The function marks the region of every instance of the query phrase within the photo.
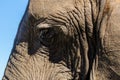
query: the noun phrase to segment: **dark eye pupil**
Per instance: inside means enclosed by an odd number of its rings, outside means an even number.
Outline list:
[[[48,30],[43,30],[40,32],[40,36],[39,37],[43,39],[44,37],[45,39],[47,32],[48,34]]]
[[[51,29],[44,29],[40,31],[39,38],[40,42],[45,45],[48,46],[53,43],[56,35],[56,33],[54,29],[50,28]]]
[[[52,29],[44,29],[46,30],[41,30],[39,38],[40,37],[42,39],[48,39],[52,38],[55,34],[55,31]]]

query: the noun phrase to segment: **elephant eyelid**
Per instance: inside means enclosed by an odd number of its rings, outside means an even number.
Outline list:
[[[36,24],[36,28],[41,31],[42,30],[44,30],[52,28],[56,31],[57,29],[61,29],[67,36],[68,32],[68,31],[66,27],[62,25],[56,24],[54,25],[46,23],[41,23],[37,25]]]
[[[37,25],[36,28],[39,29],[47,29],[53,27],[49,24],[43,23],[41,23]]]
[[[37,29],[42,29],[55,28],[59,28],[63,25],[60,25],[56,24],[58,25],[54,24],[42,23],[38,24],[36,26]]]

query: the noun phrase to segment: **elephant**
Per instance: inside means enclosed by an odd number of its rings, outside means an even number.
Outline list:
[[[120,80],[120,33],[119,35],[120,29],[120,0],[29,0],[28,5],[25,12],[23,17],[19,25],[18,31],[14,43],[13,48],[10,55],[4,74],[2,80]]]

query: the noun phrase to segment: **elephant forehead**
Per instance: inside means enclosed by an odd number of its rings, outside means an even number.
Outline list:
[[[59,11],[63,12],[73,10],[74,8],[74,0],[30,0],[29,9],[29,13],[35,16],[40,17],[46,17],[50,14],[53,14],[58,12]]]

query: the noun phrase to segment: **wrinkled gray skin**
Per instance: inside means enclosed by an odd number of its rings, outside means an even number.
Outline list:
[[[120,0],[30,0],[27,9],[23,18],[20,24],[17,35],[15,41],[14,46],[7,65],[3,78],[3,80],[120,80],[120,24]]]

